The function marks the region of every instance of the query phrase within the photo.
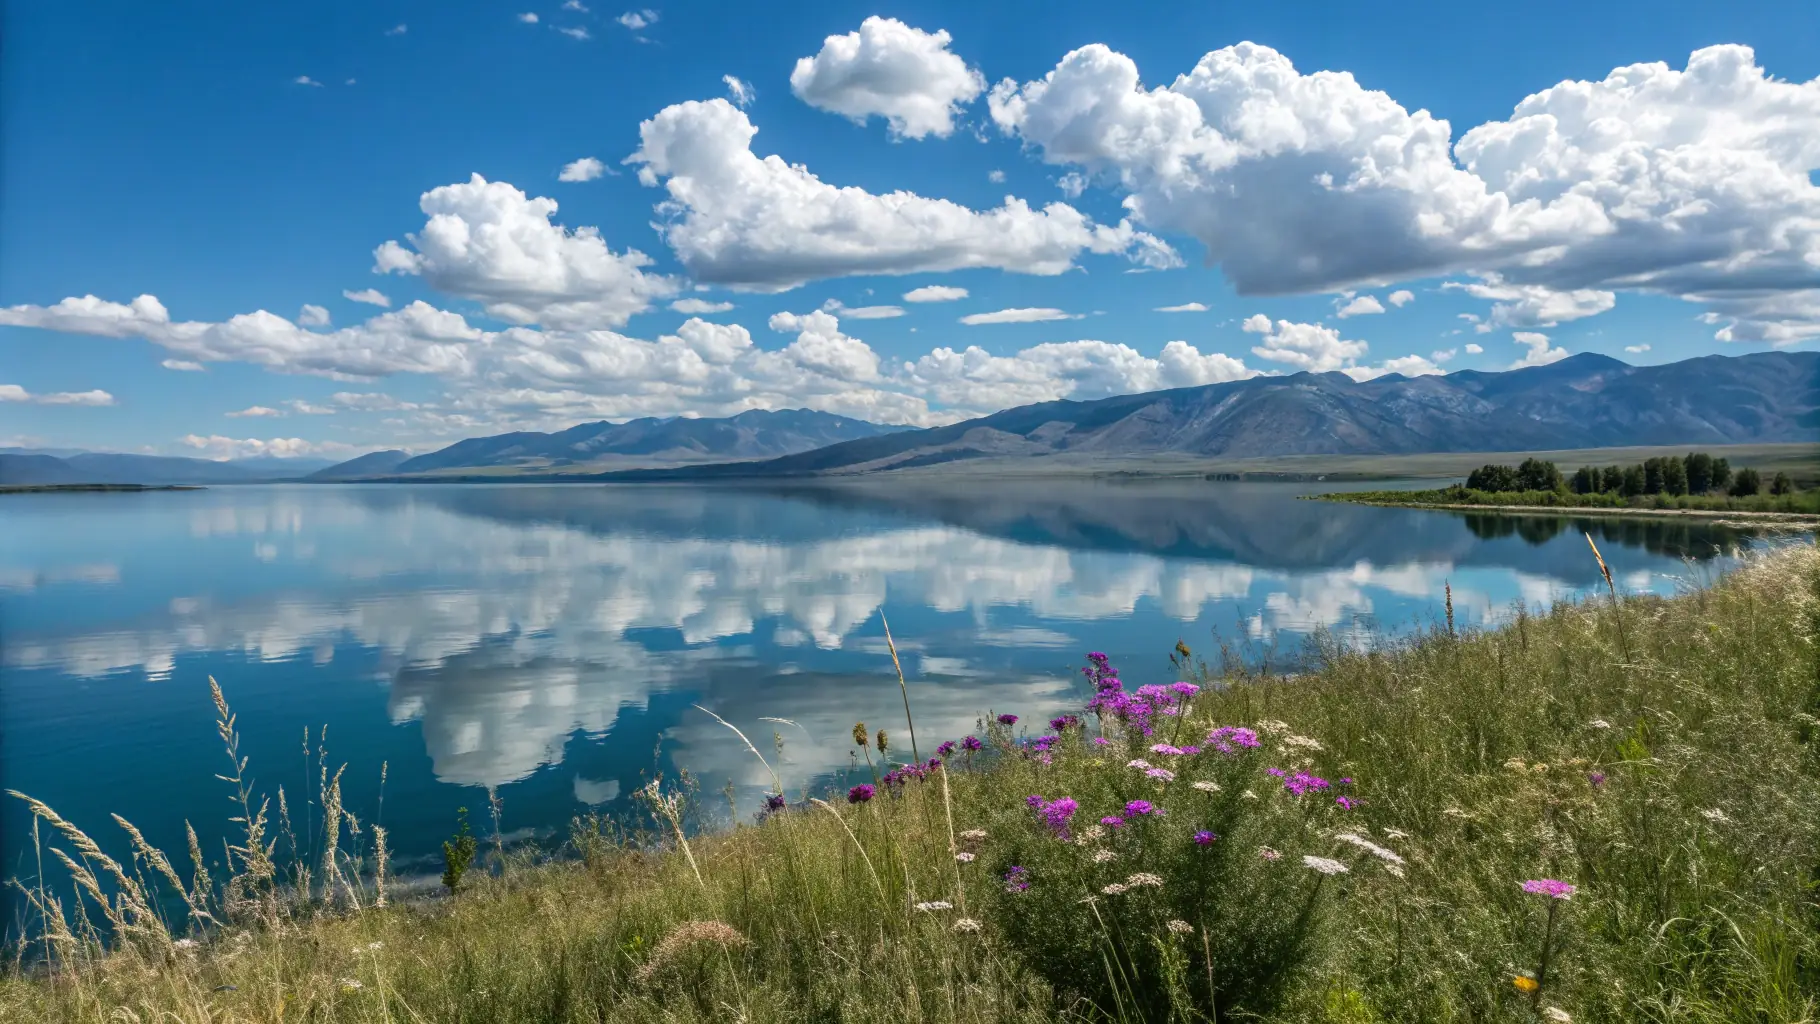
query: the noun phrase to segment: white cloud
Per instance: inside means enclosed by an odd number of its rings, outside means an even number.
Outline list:
[[[334,415],[341,411],[337,408],[317,405],[301,399],[292,399],[285,403],[292,411],[305,415]]]
[[[1464,346],[1464,351],[1469,354],[1475,355],[1482,354],[1484,350],[1481,345],[1474,343],[1469,343]]]
[[[786,348],[783,354],[804,366],[840,380],[859,382],[875,380],[878,376],[879,360],[876,354],[863,342],[845,335],[840,331],[837,317],[825,311],[816,311],[807,314],[777,313],[770,318],[769,325],[774,332],[797,333],[797,339]]]
[[[689,297],[670,302],[670,308],[677,312],[690,315],[697,315],[714,314],[729,311],[736,307],[733,302],[713,302],[693,297]]]
[[[1431,353],[1430,358],[1434,363],[1439,364],[1445,363],[1452,360],[1458,353],[1458,349],[1448,349],[1444,350],[1438,350]]]
[[[1509,285],[1497,274],[1488,274],[1483,281],[1475,283],[1447,282],[1443,288],[1463,290],[1474,297],[1495,301],[1490,314],[1481,320],[1474,319],[1477,333],[1488,333],[1498,327],[1553,327],[1561,323],[1594,316],[1614,308],[1616,296],[1613,292],[1595,289],[1560,291],[1538,285]]]
[[[1298,323],[1285,320],[1273,321],[1263,314],[1255,314],[1243,321],[1242,330],[1262,336],[1262,343],[1252,349],[1253,353],[1264,359],[1285,363],[1302,370],[1321,372],[1340,370],[1353,365],[1369,351],[1367,342],[1342,339],[1338,330],[1319,324]]]
[[[1638,344],[1624,347],[1625,352],[1633,354],[1639,354],[1647,352],[1651,350],[1651,346],[1647,343],[1640,343]]]
[[[241,410],[230,412],[223,414],[229,418],[252,418],[281,417],[285,415],[284,411],[264,406],[254,405]]]
[[[1206,312],[1211,308],[1207,305],[1199,302],[1189,302],[1184,304],[1161,307],[1156,307],[1154,311],[1171,313],[1190,312]]]
[[[969,294],[968,289],[954,286],[931,285],[919,287],[903,294],[903,301],[914,303],[926,303],[956,301],[967,298]]]
[[[98,389],[81,392],[63,392],[35,394],[18,385],[0,385],[0,401],[11,402],[28,402],[43,405],[64,405],[98,407],[115,405],[115,399],[111,393]]]
[[[309,441],[297,438],[249,439],[238,439],[217,435],[206,436],[191,434],[179,439],[182,444],[201,453],[203,457],[221,461],[259,456],[286,458],[309,456],[345,456],[369,450],[345,443],[329,441]]]
[[[559,172],[558,180],[562,182],[584,182],[597,179],[607,172],[603,162],[593,157],[583,157],[563,166]]]
[[[516,16],[518,21],[528,24],[537,24],[540,20],[539,16],[535,13],[531,12],[524,12]]]
[[[1096,224],[1071,206],[1057,202],[1039,211],[1012,197],[994,210],[978,212],[951,202],[899,192],[879,196],[855,187],[838,188],[775,156],[760,158],[750,149],[757,130],[743,112],[723,99],[673,104],[641,125],[642,147],[627,161],[640,164],[640,181],[654,187],[661,179],[671,198],[658,209],[669,219],[662,229],[667,242],[698,280],[757,290],[785,290],[819,278],[989,267],[1050,276],[1070,270],[1080,252],[1121,253],[1152,267],[1180,265],[1180,258],[1164,243],[1121,222],[1117,227]]]
[[[1342,319],[1359,315],[1381,314],[1385,312],[1385,308],[1377,298],[1369,295],[1358,295],[1337,310],[1336,316]]]
[[[976,99],[985,88],[984,77],[947,49],[952,37],[944,30],[929,34],[895,19],[873,16],[865,19],[857,32],[827,36],[818,55],[799,59],[790,78],[793,93],[812,107],[844,116],[862,125],[873,114],[885,118],[893,138],[922,139],[932,134],[943,139],[951,134],[961,108]]]
[[[15,402],[25,402],[31,399],[30,393],[21,386],[13,384],[0,385],[0,401]]]
[[[565,0],[562,6],[562,10],[584,13],[589,13],[591,9],[579,0]]]
[[[998,184],[1005,182],[1006,178],[1005,172],[999,169],[995,169],[988,172],[988,179],[991,183]]]
[[[1569,353],[1565,349],[1558,347],[1550,347],[1550,340],[1547,335],[1535,332],[1517,331],[1512,334],[1513,340],[1527,348],[1526,355],[1509,365],[1510,370],[1547,365],[1567,357]]]
[[[384,35],[389,36],[397,36],[406,34],[408,30],[408,26],[404,23],[400,23],[385,31]]]
[[[1057,181],[1058,188],[1064,195],[1071,199],[1077,198],[1084,193],[1089,183],[1088,179],[1083,175],[1077,172],[1068,172],[1060,177]]]
[[[742,108],[749,106],[756,99],[756,90],[750,82],[744,81],[733,75],[723,75],[722,79],[727,88],[729,99],[736,105]]]
[[[660,20],[657,12],[651,9],[643,9],[638,11],[629,11],[622,14],[615,19],[621,25],[632,31],[638,31],[648,27]]]
[[[384,308],[389,308],[391,304],[390,298],[376,289],[369,288],[357,291],[344,290],[342,294],[345,299],[356,302],[378,306]]]
[[[311,87],[322,87],[322,83],[313,79],[307,75],[301,75],[292,80],[294,84]]]
[[[904,316],[906,311],[902,307],[893,305],[883,305],[860,307],[846,307],[839,300],[829,299],[823,306],[824,310],[842,318],[864,320],[894,318]]]
[[[1412,291],[1403,289],[1391,292],[1387,297],[1392,306],[1399,308],[1414,301],[1415,296]]]
[[[1309,292],[1454,272],[1483,276],[1493,289],[1515,291],[1493,315],[1498,326],[1540,326],[1598,312],[1622,289],[1657,292],[1705,304],[1721,326],[1717,338],[1784,343],[1820,335],[1820,195],[1808,173],[1820,165],[1820,82],[1796,83],[1769,78],[1748,47],[1725,45],[1694,51],[1683,71],[1658,63],[1617,68],[1602,81],[1566,81],[1523,99],[1509,120],[1480,124],[1452,143],[1452,126],[1367,88],[1345,72],[1300,73],[1274,49],[1243,43],[1212,52],[1169,85],[1145,91],[1132,60],[1099,44],[1074,50],[1040,81],[999,84],[988,97],[992,118],[1055,164],[1073,164],[1127,192],[1126,206],[1139,224],[1170,225],[1199,239],[1241,294]]]
[[[557,32],[578,40],[586,40],[592,37],[585,27],[576,26],[574,27],[561,27],[557,28]]]
[[[1158,358],[1149,358],[1126,345],[1094,340],[1039,344],[1010,356],[995,356],[974,345],[960,352],[942,346],[905,367],[914,389],[945,405],[976,413],[1062,398],[1088,399],[1174,387],[1198,386],[1255,376],[1241,361],[1219,353],[1203,354],[1182,340],[1169,342]]]
[[[160,366],[174,371],[185,372],[202,372],[206,369],[199,363],[193,361],[174,359],[166,359],[161,362]]]
[[[336,392],[330,399],[334,404],[342,408],[357,411],[413,411],[421,408],[420,404],[399,400],[388,394],[377,392]]]
[[[673,279],[643,271],[652,261],[637,249],[614,254],[594,227],[570,231],[550,221],[559,206],[552,198],[531,198],[505,182],[489,182],[476,173],[467,183],[446,185],[422,194],[420,206],[429,219],[421,233],[407,236],[415,251],[390,240],[375,250],[375,271],[420,274],[435,290],[481,301],[491,315],[510,322],[565,328],[614,327],[648,308],[652,301],[673,295],[679,286]]]
[[[297,322],[300,326],[313,327],[326,326],[330,324],[331,318],[328,310],[320,306],[309,304],[305,304],[301,309]]]
[[[991,312],[971,314],[961,317],[960,322],[967,325],[1040,322],[1079,319],[1080,315],[1071,315],[1062,310],[1053,308],[1009,308]]]

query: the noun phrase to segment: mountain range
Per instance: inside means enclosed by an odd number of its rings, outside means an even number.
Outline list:
[[[151,485],[249,483],[298,478],[333,464],[330,460],[315,458],[281,458],[265,456],[223,461],[193,458],[93,452],[64,449],[0,448],[0,484],[126,483]]]
[[[625,480],[758,478],[859,474],[986,458],[1035,458],[1068,454],[1122,457],[1168,454],[1238,459],[1293,455],[1375,455],[1432,452],[1526,451],[1650,445],[1774,443],[1820,441],[1820,352],[1767,352],[1735,357],[1711,356],[1643,368],[1593,353],[1573,356],[1549,365],[1498,372],[1469,371],[1413,377],[1392,374],[1361,382],[1339,372],[1301,373],[1086,401],[1057,401],[1021,407],[942,427],[863,438],[762,462],[612,473],[600,478]]]

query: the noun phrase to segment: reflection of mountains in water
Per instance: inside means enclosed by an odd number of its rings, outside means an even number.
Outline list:
[[[1526,516],[1386,508],[1296,499],[1294,486],[1271,484],[1114,484],[1086,482],[949,486],[924,482],[801,486],[767,489],[647,486],[438,488],[401,495],[388,489],[359,493],[373,501],[425,500],[454,513],[502,521],[558,524],[591,532],[705,540],[819,541],[933,521],[1016,543],[1227,562],[1288,571],[1332,568],[1366,562],[1379,566],[1418,562],[1519,568],[1584,582],[1598,573],[1585,551],[1549,544],[1565,534],[1587,532],[1607,544],[1670,557],[1707,560],[1750,539],[1752,531],[1692,519]],[[1505,539],[1521,540],[1522,549],[1496,543]],[[845,513],[831,522],[830,509]]]

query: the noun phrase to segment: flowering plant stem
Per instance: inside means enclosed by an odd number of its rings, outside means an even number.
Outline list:
[[[920,753],[917,746],[916,737],[907,694],[907,686],[900,662],[886,617],[881,609],[880,614],[886,637],[888,646],[899,681],[905,709],[907,725],[912,743],[913,761],[921,762]]]
[[[1551,898],[1548,902],[1549,908],[1545,932],[1545,937],[1536,978],[1537,983],[1531,994],[1532,1003],[1539,1006],[1542,992],[1546,983],[1552,948],[1552,937],[1560,900]]]

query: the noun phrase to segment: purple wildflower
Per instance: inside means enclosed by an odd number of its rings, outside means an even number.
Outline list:
[[[969,735],[963,739],[962,744],[963,748],[969,752],[980,751],[983,747],[983,742],[976,737]]]
[[[1064,839],[1068,837],[1068,823],[1078,808],[1078,802],[1071,798],[1062,797],[1051,801],[1038,800],[1033,806],[1049,828],[1060,837]]]
[[[1028,870],[1021,866],[1012,866],[1003,877],[1006,890],[1010,892],[1020,892],[1028,889],[1030,885],[1028,878]]]
[[[1607,779],[1604,773],[1595,771],[1588,775],[1588,779],[1591,785],[1595,788],[1601,787]]]
[[[997,715],[997,720],[1000,724],[1008,726],[1014,725],[1018,720],[1018,716],[1009,713]]]
[[[1148,815],[1162,815],[1164,811],[1149,801],[1140,799],[1128,802],[1125,806],[1126,813],[1133,816]]]
[[[876,791],[874,786],[870,784],[860,784],[851,788],[848,794],[848,802],[854,804],[867,802],[873,798]]]
[[[938,746],[937,753],[941,756],[946,757],[951,755],[955,752],[957,745],[955,741],[946,741]]]
[[[1125,820],[1121,817],[1114,815],[1100,818],[1101,824],[1111,828],[1116,828],[1121,827],[1125,824]]]
[[[1026,802],[1028,806],[1034,809],[1040,807],[1044,802],[1044,798],[1040,795],[1033,794],[1026,797]]]
[[[782,810],[786,804],[786,799],[783,794],[769,794],[765,800],[765,809],[768,811],[775,811]]]
[[[1356,805],[1357,802],[1346,796],[1342,795],[1335,799],[1336,805],[1346,810],[1352,810]]]
[[[1256,748],[1261,744],[1255,731],[1242,727],[1224,726],[1212,730],[1207,737],[1207,742],[1223,754],[1235,754],[1238,748]]]
[[[1294,794],[1298,796],[1312,790],[1319,790],[1328,788],[1330,784],[1327,780],[1304,772],[1299,772],[1285,780],[1285,788]]]
[[[1161,754],[1178,755],[1184,753],[1181,749],[1166,743],[1159,743],[1154,745],[1150,748],[1151,752]]]
[[[1198,685],[1183,681],[1179,681],[1170,685],[1169,689],[1178,695],[1185,698],[1192,697],[1198,693],[1200,688]]]
[[[1165,782],[1173,781],[1175,778],[1175,774],[1167,769],[1159,768],[1151,768],[1144,773],[1148,777],[1158,779]]]
[[[1353,783],[1353,779],[1350,777],[1344,777],[1337,780],[1340,785],[1349,785]]]
[[[1216,834],[1210,831],[1203,830],[1195,833],[1192,840],[1198,845],[1206,846],[1211,844],[1218,838]]]
[[[1279,778],[1286,778],[1288,773],[1285,770],[1277,768],[1268,768],[1266,773]]]
[[[1521,888],[1527,893],[1547,896],[1554,899],[1566,900],[1572,897],[1578,889],[1574,885],[1553,879],[1540,879],[1521,882]]]
[[[1060,733],[1071,727],[1078,726],[1080,722],[1079,716],[1068,714],[1049,721],[1050,728],[1056,732]]]
[[[1097,746],[1108,746],[1112,741],[1105,737],[1094,737],[1091,742]]]

